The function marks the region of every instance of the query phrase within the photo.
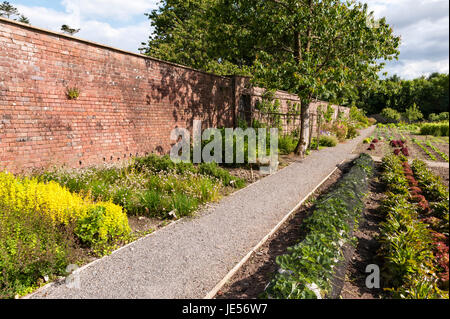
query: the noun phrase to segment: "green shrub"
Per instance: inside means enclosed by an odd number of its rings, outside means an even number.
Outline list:
[[[443,112],[439,114],[439,121],[448,121],[449,119],[449,112]]]
[[[0,207],[0,298],[12,298],[17,294],[21,296],[30,293],[38,286],[38,282],[43,283],[43,279],[46,275],[50,278],[55,275],[63,275],[65,268],[68,264],[70,259],[71,246],[73,242],[73,238],[66,229],[55,228],[51,219],[44,215],[34,211],[25,212],[13,210],[9,208]]]
[[[423,115],[418,106],[414,103],[411,107],[406,109],[405,111],[405,115],[409,122],[414,122],[422,119],[423,117]]]
[[[365,114],[364,110],[360,109],[359,110],[356,106],[352,106],[350,109],[349,115],[349,119],[353,122],[360,124],[360,127],[363,128],[368,126],[372,123],[370,121]]]
[[[298,138],[296,138],[290,135],[287,135],[279,137],[278,144],[280,154],[288,154],[292,153],[295,149],[297,145],[298,141]]]
[[[388,122],[392,123],[396,123],[400,121],[401,119],[401,114],[397,111],[391,108],[384,108],[381,113],[381,116]]]
[[[440,136],[449,136],[449,124],[448,122],[446,123],[427,123],[422,125],[420,129],[420,135],[430,135],[439,137]]]
[[[233,186],[237,188],[241,188],[245,186],[245,182],[243,179],[232,176],[229,172],[224,169],[219,167],[217,163],[213,162],[209,163],[203,163],[199,164],[198,168],[198,172],[203,175],[214,177],[222,181],[224,186]]]
[[[322,146],[329,147],[333,147],[337,145],[338,143],[338,141],[336,137],[331,135],[321,135],[319,139],[319,145]]]
[[[360,135],[359,134],[359,133],[356,127],[352,125],[348,125],[348,129],[346,139],[352,139]]]
[[[435,114],[436,113],[431,113],[428,118],[428,120],[432,122],[436,122],[439,121],[439,115]]]

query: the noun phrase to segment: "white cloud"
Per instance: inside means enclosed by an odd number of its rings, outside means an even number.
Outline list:
[[[81,28],[80,32],[75,35],[81,38],[133,52],[138,52],[141,42],[145,42],[151,34],[151,27],[149,21],[144,17],[144,13],[150,12],[156,5],[156,0],[147,1],[145,0],[134,0],[130,1],[116,0],[62,0],[65,11],[59,11],[43,7],[32,7],[21,5],[17,5],[18,10],[30,19],[31,23],[36,26],[58,32],[60,32],[61,25],[66,24],[74,28]],[[117,26],[115,22],[119,22]]]
[[[131,21],[134,15],[141,15],[154,9],[157,7],[157,0],[131,0],[127,1],[121,0],[63,0],[62,3],[68,13],[80,16],[84,18],[93,18],[97,19],[106,18],[110,18],[123,21]]]
[[[391,75],[395,73],[407,79],[423,75],[428,75],[434,72],[449,72],[449,0],[364,0],[377,18],[386,17],[387,22],[393,27],[395,34],[401,36],[401,41],[399,61],[389,63],[385,70]]]
[[[406,59],[398,61],[397,63],[388,63],[385,69],[390,75],[396,74],[399,75],[403,78],[407,79],[411,79],[419,77],[423,75],[427,76],[434,72],[449,73],[449,59],[444,59],[439,61],[423,60],[411,60]]]
[[[449,68],[449,0],[363,0],[374,12],[376,17],[386,16],[388,23],[393,26],[395,34],[400,35],[402,39],[399,61],[388,63],[386,70],[391,76],[394,72],[405,78],[410,78],[435,72],[448,72]],[[141,43],[147,40],[152,31],[149,21],[142,15],[157,7],[159,0],[62,0],[61,3],[64,9],[60,11],[43,7],[17,6],[20,12],[29,17],[33,25],[59,32],[61,24],[67,24],[75,28],[81,28],[81,32],[76,35],[82,38],[137,53]]]

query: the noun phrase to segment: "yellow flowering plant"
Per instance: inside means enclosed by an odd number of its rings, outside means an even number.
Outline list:
[[[4,206],[23,212],[24,215],[31,211],[38,212],[49,217],[55,225],[62,225],[67,226],[71,224],[76,223],[88,217],[91,212],[101,207],[103,213],[103,217],[96,227],[98,234],[90,237],[97,242],[107,242],[112,239],[127,235],[130,231],[126,214],[121,207],[110,202],[100,202],[94,203],[89,197],[72,193],[64,187],[53,181],[44,183],[39,181],[35,178],[17,178],[13,175],[9,173],[0,172],[0,203]],[[94,240],[88,240],[87,243],[94,243]]]

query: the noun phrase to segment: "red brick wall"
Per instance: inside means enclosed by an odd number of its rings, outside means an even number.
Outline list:
[[[171,146],[170,133],[174,127],[192,127],[192,119],[202,119],[205,126],[233,125],[234,101],[232,79],[213,75],[113,49],[13,23],[2,19],[0,23],[0,168],[12,171],[36,167],[66,163],[70,166],[82,166],[104,162],[114,162],[128,157],[153,152],[167,152]],[[77,100],[69,100],[66,95],[67,87],[77,87],[81,94]]]
[[[298,96],[282,91],[276,91],[273,97],[273,101],[278,100],[280,106],[278,112],[286,114],[286,113],[295,114],[297,109],[299,114],[301,102]],[[251,99],[250,99],[253,110],[253,118],[264,122],[267,116],[261,115],[255,108],[256,104],[261,101],[265,91],[265,89],[256,87],[253,87],[248,89],[244,90],[244,94],[250,95]],[[309,105],[310,120],[312,136],[317,136],[317,110],[320,105],[322,107],[322,111],[326,111],[329,103],[319,100],[315,100]],[[299,115],[291,116],[281,115],[280,117],[282,133],[285,134],[293,131],[299,129],[301,117]],[[344,117],[348,117],[350,108],[336,105],[330,105],[334,109],[333,120],[337,120],[339,112],[344,112]]]
[[[252,105],[261,97],[264,89],[251,87],[247,77],[223,77],[97,44],[0,18],[0,170],[18,171],[64,164],[74,167],[85,166],[107,162],[115,162],[153,152],[167,153],[174,142],[170,140],[170,131],[177,127],[191,128],[193,119],[202,119],[204,128],[220,126],[233,127],[236,123],[237,111],[241,95],[250,95]],[[288,103],[300,102],[296,96],[278,90],[274,96],[281,102],[280,112],[288,112]],[[68,89],[76,86],[81,95],[75,100],[69,100],[66,95]],[[286,132],[299,126],[298,118],[282,125]]]

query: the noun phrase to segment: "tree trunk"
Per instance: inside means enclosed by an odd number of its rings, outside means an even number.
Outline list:
[[[310,129],[310,123],[309,119],[310,113],[310,106],[311,96],[309,96],[308,99],[301,101],[301,113],[300,134],[300,138],[298,143],[295,149],[295,154],[299,155],[304,158],[308,145]],[[306,44],[305,54],[309,60],[309,54],[311,50],[312,34],[312,30],[311,21],[307,25]],[[309,14],[309,18],[312,19],[313,10],[313,0],[308,0]],[[300,46],[299,48],[299,52],[301,55],[301,45],[300,41],[298,41]],[[296,40],[300,40],[299,36]]]
[[[302,100],[301,111],[300,132],[300,136],[299,141],[295,149],[295,154],[299,155],[303,158],[305,156],[308,145],[307,145],[309,137],[309,133],[310,129],[309,128],[310,104],[310,100],[303,102]]]

